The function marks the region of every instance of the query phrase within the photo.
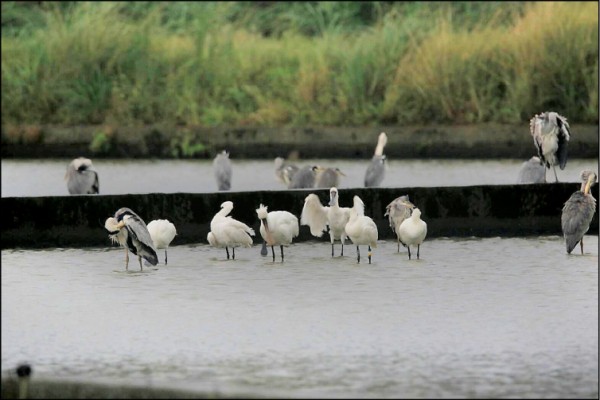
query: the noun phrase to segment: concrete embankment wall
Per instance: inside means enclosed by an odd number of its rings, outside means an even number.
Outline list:
[[[527,124],[514,125],[484,124],[461,126],[435,125],[412,126],[267,128],[261,127],[227,127],[211,128],[156,125],[140,127],[90,126],[72,127],[48,126],[2,126],[1,157],[38,158],[71,158],[82,156],[93,158],[171,158],[175,157],[212,158],[221,150],[227,149],[233,158],[273,158],[277,156],[287,157],[290,152],[296,152],[302,158],[371,158],[380,132],[386,132],[389,138],[384,152],[390,159],[435,158],[510,158],[526,160],[537,153]],[[571,125],[572,136],[568,146],[568,156],[574,158],[598,158],[599,125]]]
[[[105,220],[121,207],[130,207],[148,223],[152,219],[167,218],[176,225],[178,234],[171,245],[195,243],[207,243],[206,237],[210,229],[210,221],[224,201],[231,200],[235,204],[231,216],[246,223],[256,230],[255,244],[261,243],[258,219],[255,210],[262,202],[271,210],[288,210],[300,219],[304,198],[310,193],[316,193],[323,203],[328,199],[328,190],[297,189],[276,191],[196,193],[58,196],[52,197],[15,197],[1,198],[2,210],[2,248],[103,247],[111,245],[104,227]],[[529,185],[492,185],[456,187],[372,188],[340,189],[340,206],[352,207],[352,196],[357,195],[365,202],[365,214],[373,218],[379,228],[379,239],[396,240],[384,215],[386,205],[398,196],[408,194],[412,202],[422,210],[422,218],[428,223],[428,238],[439,237],[561,235],[561,212],[564,202],[580,187],[580,183],[549,183]],[[300,226],[300,236],[294,241],[317,240],[328,240],[328,234],[319,239],[312,237],[307,226]],[[598,234],[598,213],[596,213],[588,234]],[[598,185],[592,188],[593,197],[598,198]]]

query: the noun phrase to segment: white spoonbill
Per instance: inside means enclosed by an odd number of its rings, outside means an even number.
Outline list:
[[[309,225],[312,236],[321,237],[328,226],[331,244],[332,258],[334,255],[334,244],[335,240],[341,240],[341,251],[340,256],[343,256],[343,248],[346,238],[345,227],[350,217],[350,208],[346,207],[339,207],[338,198],[338,189],[331,186],[329,206],[323,206],[316,194],[310,194],[306,197],[301,216],[301,225]]]
[[[260,234],[268,246],[271,246],[273,259],[275,261],[274,245],[279,245],[281,253],[281,261],[284,262],[284,252],[283,247],[292,243],[294,237],[299,236],[299,225],[297,217],[288,211],[267,211],[267,206],[260,204],[259,208],[255,210],[261,223],[260,230]]]
[[[350,215],[349,220],[345,227],[346,234],[357,248],[357,262],[360,263],[360,254],[359,245],[368,245],[368,254],[369,264],[371,264],[371,248],[377,248],[378,232],[377,227],[374,221],[369,217],[364,215],[364,203],[356,194],[353,198],[353,206],[350,210]]]
[[[399,228],[399,232],[400,240],[407,246],[408,250],[409,260],[411,259],[411,255],[410,246],[417,245],[417,259],[419,259],[420,244],[422,244],[427,234],[427,225],[421,218],[421,212],[419,208],[414,208],[410,217],[403,221]]]
[[[165,249],[165,266],[167,263],[167,250],[170,244],[173,240],[177,233],[176,230],[175,225],[166,219],[157,219],[152,221],[148,223],[147,227],[156,249]]]
[[[226,249],[227,259],[230,259],[228,247],[232,247],[232,259],[235,259],[235,247],[251,247],[253,243],[251,236],[255,235],[254,230],[244,223],[235,219],[227,215],[233,210],[233,202],[226,201],[221,204],[221,210],[215,214],[211,221],[210,225],[211,231],[207,234],[207,239],[210,245],[214,247]]]
[[[400,244],[406,246],[400,239],[399,228],[403,221],[410,216],[415,205],[409,201],[409,195],[403,195],[398,197],[391,202],[386,206],[386,212],[383,216],[388,216],[390,226],[393,232],[397,235],[398,245],[398,253],[400,250]]]

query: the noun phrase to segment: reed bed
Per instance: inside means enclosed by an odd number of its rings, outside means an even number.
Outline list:
[[[567,116],[571,122],[598,123],[598,2],[533,2],[493,8],[479,14],[442,3],[413,3],[403,7],[374,2],[366,25],[354,22],[356,4],[346,4],[347,13],[338,13],[325,3],[293,3],[298,15],[272,7],[262,13],[259,1],[250,12],[241,13],[237,2],[211,3],[181,2],[172,10],[165,1],[152,6],[145,2],[126,5],[122,2],[80,2],[50,5],[29,15],[17,13],[15,3],[2,2],[3,12],[13,18],[3,17],[2,52],[2,124],[85,124],[136,125],[155,123],[212,126],[224,125],[263,126],[419,124],[432,122],[450,124],[481,123],[522,123],[536,113],[551,109]],[[297,15],[311,16],[303,20]]]

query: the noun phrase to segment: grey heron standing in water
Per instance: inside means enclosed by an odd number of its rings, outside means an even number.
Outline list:
[[[231,186],[232,174],[232,168],[231,161],[229,158],[229,154],[225,149],[221,153],[217,154],[213,161],[213,169],[217,185],[219,191],[225,191],[230,190]]]
[[[530,121],[530,132],[533,138],[540,159],[547,169],[553,168],[556,182],[558,182],[555,166],[556,168],[557,163],[562,171],[565,167],[567,162],[567,146],[571,136],[570,127],[565,117],[555,112],[544,112],[538,115],[536,114]]]
[[[320,166],[314,165],[312,166],[305,166],[299,169],[293,176],[288,186],[289,189],[304,188],[313,188],[315,184],[316,171]]]
[[[318,166],[315,172],[315,177],[314,188],[330,188],[339,186],[341,176],[346,176],[339,168],[324,167]]]
[[[142,269],[142,257],[153,266],[158,265],[158,259],[155,247],[146,225],[142,218],[130,209],[125,207],[119,209],[113,217],[109,217],[105,222],[105,229],[109,232],[109,237],[114,243],[118,243],[125,248],[126,258],[126,269],[128,269],[129,256],[128,251],[138,256],[141,271]]]
[[[533,155],[528,161],[524,161],[519,172],[517,182],[519,184],[542,183],[546,183],[545,173],[546,175],[546,168],[539,157]]]
[[[570,254],[576,246],[579,241],[580,244],[581,254],[583,254],[583,238],[589,227],[595,213],[596,204],[596,200],[590,192],[590,188],[597,181],[597,174],[589,170],[585,170],[581,172],[581,178],[582,182],[580,190],[573,193],[563,206],[561,217],[561,225],[563,234],[565,241],[567,254]]]
[[[275,174],[278,180],[285,184],[287,186],[289,186],[292,179],[294,175],[300,168],[294,164],[285,161],[285,159],[281,157],[277,157],[274,162],[275,164]]]
[[[386,206],[386,212],[383,216],[388,216],[389,223],[392,230],[397,236],[398,244],[398,253],[400,250],[400,244],[406,247],[406,244],[401,241],[400,236],[400,231],[399,229],[403,221],[410,217],[413,209],[416,208],[414,204],[410,202],[408,195],[404,195],[398,197],[391,202]]]
[[[386,156],[383,154],[384,148],[387,143],[387,137],[386,133],[382,132],[378,137],[378,141],[375,150],[374,154],[369,165],[365,174],[364,183],[366,187],[378,187],[381,183],[384,178],[385,174],[386,163]]]
[[[94,168],[90,159],[82,157],[80,157],[71,161],[67,168],[65,179],[67,182],[67,187],[70,194],[99,194],[99,184],[98,173]]]
[[[167,250],[170,244],[173,240],[177,234],[176,230],[175,225],[166,219],[157,219],[152,221],[148,223],[147,228],[156,249],[165,249],[165,266],[167,263]]]

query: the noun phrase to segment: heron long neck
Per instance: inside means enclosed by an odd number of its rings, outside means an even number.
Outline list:
[[[592,177],[590,177],[585,184],[585,186],[583,190],[584,194],[586,194],[586,195],[590,192],[591,186],[592,186],[594,182],[594,178]]]

